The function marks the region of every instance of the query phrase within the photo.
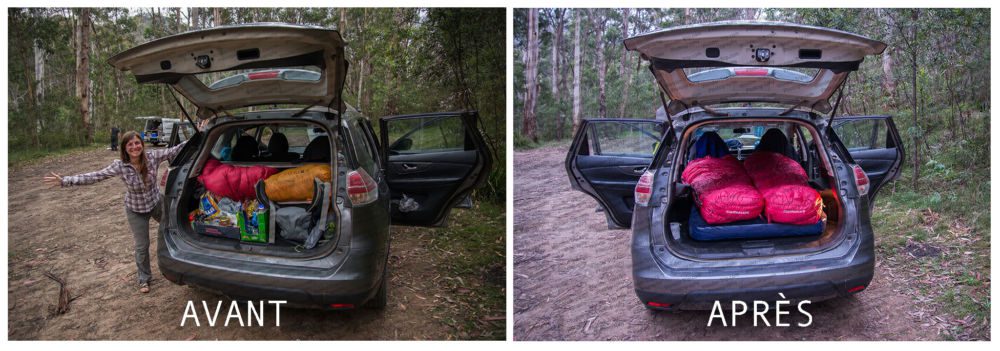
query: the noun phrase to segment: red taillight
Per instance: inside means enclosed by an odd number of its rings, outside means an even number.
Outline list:
[[[350,172],[347,177],[347,191],[350,200],[353,205],[362,205],[370,203],[377,199],[377,185],[375,182],[362,167],[358,169]]]
[[[870,182],[868,177],[862,168],[858,165],[855,164],[850,166],[853,168],[856,183],[859,195],[862,196],[867,194],[869,188]]]
[[[350,309],[354,308],[354,304],[342,303],[334,303],[329,305],[331,308],[336,309]]]
[[[165,189],[165,187],[168,175],[170,171],[170,169],[168,169],[165,173],[164,171],[162,178],[161,176],[160,187],[163,189]]]
[[[278,77],[279,71],[263,71],[261,72],[256,72],[248,73],[247,76],[249,80],[266,79],[273,79]]]
[[[648,302],[647,301],[647,305],[651,307],[660,308],[668,308],[672,305],[669,303],[664,303],[652,301]]]
[[[649,202],[651,196],[653,180],[653,173],[650,171],[646,171],[640,178],[635,188],[634,195],[635,204],[642,206],[647,206]]]
[[[735,75],[738,76],[767,76],[769,72],[767,68],[743,68],[741,69],[734,69]]]
[[[848,293],[855,293],[865,289],[866,287],[862,285],[863,286],[856,286],[847,290]]]

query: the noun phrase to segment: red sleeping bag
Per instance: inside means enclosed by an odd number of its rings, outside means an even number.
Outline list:
[[[204,167],[202,173],[198,176],[198,180],[204,185],[206,189],[214,194],[237,201],[242,201],[256,196],[254,186],[259,180],[264,179],[276,173],[276,169],[264,166],[235,166],[222,163],[216,159],[210,158]]]
[[[822,199],[819,193],[808,185],[808,177],[803,168],[792,159],[778,153],[763,151],[759,151],[754,153],[745,160],[743,166],[766,202],[764,213],[769,222],[799,225],[808,225],[815,224],[823,217]]]
[[[713,225],[758,218],[764,206],[764,199],[758,191],[738,160],[730,155],[719,158],[708,156],[697,159],[689,163],[682,174],[682,180],[693,188],[699,204],[699,210],[706,223]]]

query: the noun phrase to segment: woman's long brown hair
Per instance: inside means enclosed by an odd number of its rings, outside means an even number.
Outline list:
[[[142,141],[141,135],[135,131],[129,131],[124,133],[120,139],[119,146],[121,161],[124,163],[131,163],[131,158],[127,151],[126,146],[127,142],[134,138],[136,138]],[[139,161],[140,165],[138,170],[144,185],[148,187],[147,178],[149,172],[146,163],[145,145],[143,141],[143,151],[139,157]]]

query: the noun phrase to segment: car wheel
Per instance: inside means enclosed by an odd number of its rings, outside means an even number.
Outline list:
[[[372,309],[381,310],[385,308],[387,304],[387,282],[388,284],[387,275],[388,267],[383,271],[383,275],[380,281],[378,290],[374,296],[366,303],[365,307]]]

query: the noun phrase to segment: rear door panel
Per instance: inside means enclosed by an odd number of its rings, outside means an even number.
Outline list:
[[[655,151],[662,136],[663,123],[653,120],[623,119],[587,119],[582,122],[566,159],[566,166],[572,188],[581,191],[595,198],[608,216],[609,226],[630,227],[634,203],[634,187],[651,162]]]
[[[846,116],[834,118],[832,127],[837,137],[847,150],[854,162],[864,170],[870,181],[869,197],[870,203],[874,203],[875,198],[880,188],[894,179],[898,178],[905,153],[904,152],[902,142],[891,116]]]
[[[450,209],[456,206],[487,178],[492,167],[491,154],[478,128],[478,114],[474,112],[449,112],[385,117],[380,120],[380,130],[383,165],[391,193],[391,213],[393,224],[421,226],[444,226]]]

